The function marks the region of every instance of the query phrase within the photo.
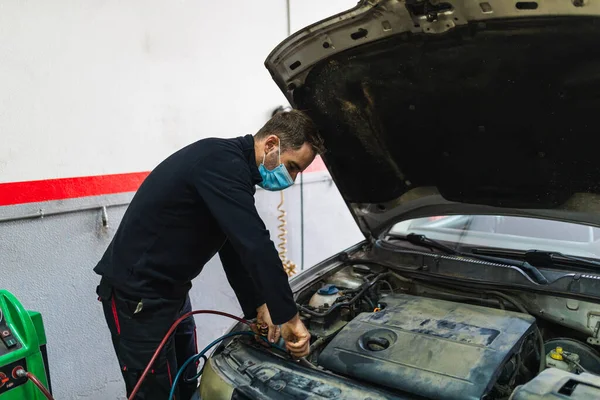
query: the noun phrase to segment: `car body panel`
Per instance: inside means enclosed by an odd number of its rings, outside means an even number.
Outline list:
[[[413,400],[419,397],[408,395],[389,394],[379,389],[361,384],[345,378],[301,366],[295,362],[278,357],[260,350],[250,342],[238,340],[229,345],[225,352],[220,352],[210,358],[206,379],[209,383],[201,385],[201,398],[213,400],[228,400],[236,397],[244,399],[288,399],[292,398],[301,399],[326,399],[345,400],[364,399],[369,398],[373,400]]]

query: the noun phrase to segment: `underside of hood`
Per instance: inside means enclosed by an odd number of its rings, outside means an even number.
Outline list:
[[[518,210],[563,210],[587,212],[598,208],[597,196],[600,192],[600,158],[596,138],[600,133],[600,19],[590,16],[513,15],[478,18],[465,12],[467,2],[437,4],[436,19],[412,3],[382,1],[364,3],[347,14],[346,25],[332,20],[312,26],[290,38],[272,53],[266,64],[282,90],[295,107],[306,111],[318,125],[328,150],[323,158],[344,199],[357,210],[386,213],[395,205],[430,196],[437,198],[447,208],[451,203]],[[354,43],[330,56],[314,54],[311,64],[309,49],[318,43],[323,51],[335,46],[334,33],[345,29]],[[293,73],[294,56],[300,71]]]

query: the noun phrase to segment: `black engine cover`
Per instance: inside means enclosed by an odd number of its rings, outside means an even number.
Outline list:
[[[319,356],[319,364],[332,371],[387,387],[435,399],[454,400],[479,400],[491,390],[507,360],[520,350],[523,341],[534,329],[535,319],[530,315],[434,299],[400,294],[386,297],[383,301],[387,307],[378,313],[363,313],[350,322],[332,341]]]

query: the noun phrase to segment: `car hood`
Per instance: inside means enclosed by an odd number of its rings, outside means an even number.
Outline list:
[[[600,3],[585,0],[532,2],[476,1],[423,2],[416,0],[359,1],[357,7],[307,27],[286,39],[269,55],[265,65],[293,107],[304,110],[317,122],[327,150],[322,158],[365,236],[377,235],[394,220],[430,215],[473,214],[521,215],[600,225],[600,158],[593,140],[599,133],[600,87]]]

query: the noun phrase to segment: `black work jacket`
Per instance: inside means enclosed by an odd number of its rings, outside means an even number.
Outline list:
[[[143,182],[129,205],[114,237],[94,271],[103,276],[117,288],[131,295],[146,297],[180,298],[185,296],[191,287],[191,282],[202,270],[205,264],[218,252],[228,279],[247,318],[254,318],[256,307],[266,302],[274,323],[279,324],[290,320],[298,310],[276,249],[265,226],[256,209],[254,199],[255,185],[261,181],[255,158],[253,136],[247,136],[230,139],[211,138],[200,140],[176,152],[157,166]],[[215,289],[208,287],[199,289],[210,296]]]

